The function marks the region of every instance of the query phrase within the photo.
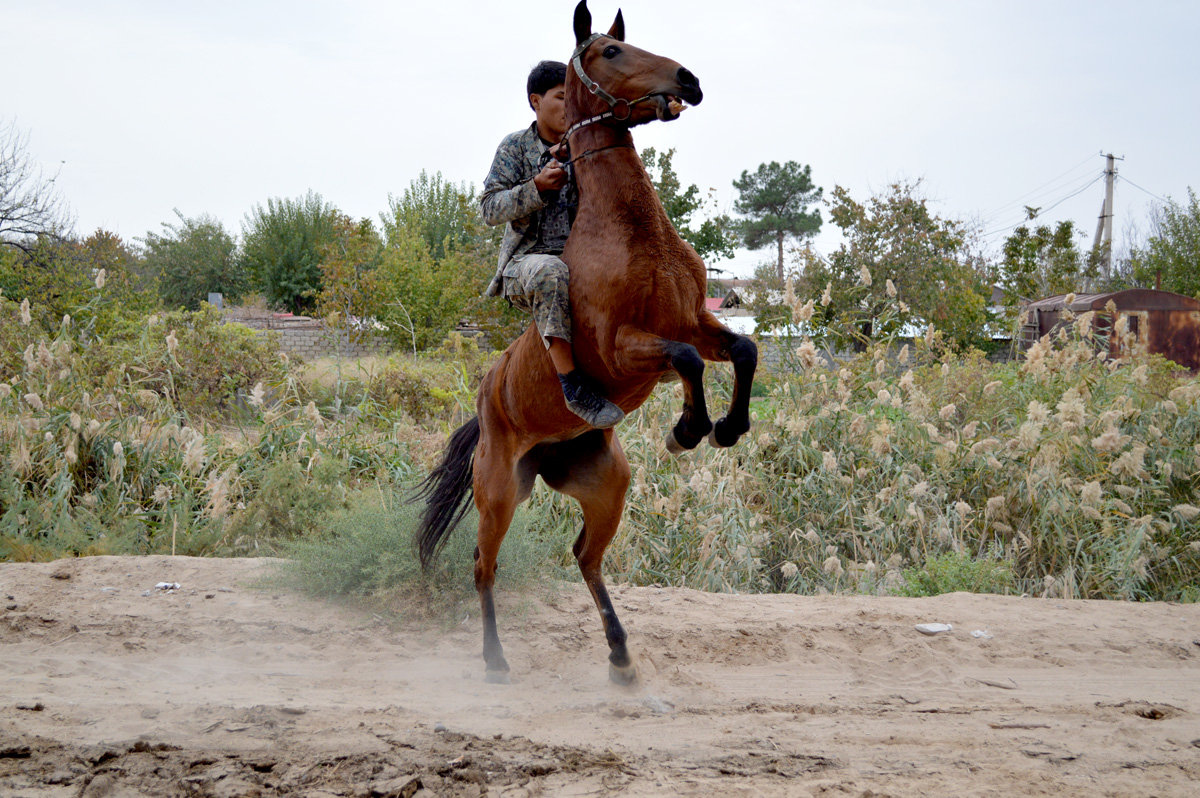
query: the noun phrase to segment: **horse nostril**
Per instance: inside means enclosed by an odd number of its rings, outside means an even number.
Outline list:
[[[682,67],[678,70],[677,79],[682,87],[698,87],[698,79],[687,69]]]

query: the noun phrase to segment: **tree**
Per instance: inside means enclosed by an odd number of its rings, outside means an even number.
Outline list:
[[[709,212],[715,207],[716,201],[711,191],[706,197],[694,183],[684,189],[673,167],[674,147],[660,154],[653,148],[647,148],[641,152],[641,158],[669,219],[681,237],[690,244],[702,258],[715,260],[732,257],[736,239],[732,232],[732,222],[726,214],[710,216],[697,224],[694,218],[695,214]]]
[[[390,198],[390,212],[381,216],[386,246],[379,278],[391,286],[385,293],[392,304],[387,312],[390,334],[408,349],[416,337],[420,346],[435,345],[459,320],[468,319],[477,324],[492,347],[503,348],[528,324],[528,317],[505,302],[481,297],[495,271],[503,227],[490,227],[481,220],[475,188],[465,183],[457,186],[444,180],[439,173],[431,177],[424,172],[410,184],[399,199]],[[421,317],[438,318],[430,332],[407,331]],[[438,314],[423,294],[427,290],[448,303]],[[414,264],[424,264],[429,271],[423,275],[413,272]],[[423,244],[425,255],[414,249],[414,241]],[[426,310],[413,313],[413,307],[422,307]]]
[[[831,199],[831,219],[842,231],[845,240],[827,260],[810,256],[800,286],[812,297],[830,287],[828,304],[821,305],[817,319],[832,327],[853,331],[850,335],[859,346],[882,335],[895,334],[908,322],[933,324],[959,345],[983,345],[990,285],[981,259],[974,253],[967,225],[959,221],[937,217],[919,194],[919,183],[899,182],[862,203],[855,201],[844,187],[835,187]]]
[[[1072,221],[1061,221],[1054,226],[1042,225],[1032,229],[1023,225],[1015,229],[1005,241],[1002,249],[1003,257],[999,269],[1000,287],[1005,290],[1006,300],[1014,307],[1022,299],[1033,299],[1080,290],[1082,282],[1089,272],[1085,267],[1083,258],[1075,242],[1075,229]]]
[[[175,225],[163,222],[163,234],[147,233],[143,241],[145,248],[145,265],[148,272],[157,279],[160,295],[167,308],[196,310],[211,291],[222,293],[227,301],[236,303],[249,287],[249,278],[244,265],[237,256],[235,241],[219,221],[207,215],[187,219],[176,209],[179,224]]]
[[[464,183],[458,186],[444,180],[440,171],[431,176],[423,169],[418,178],[412,181],[399,199],[389,194],[389,213],[381,215],[385,237],[389,241],[398,236],[405,237],[410,233],[415,233],[423,239],[433,259],[443,258],[449,250],[457,250],[467,245],[480,233],[474,188]]]
[[[797,275],[789,271],[782,280],[777,274],[776,263],[767,260],[757,266],[750,280],[749,289],[742,294],[745,306],[754,316],[756,325],[755,332],[760,333],[787,328],[797,321],[793,310],[794,288]],[[789,288],[793,292],[789,296]]]
[[[435,259],[420,232],[400,226],[394,233],[382,252],[377,277],[378,317],[387,328],[387,336],[396,344],[415,351],[438,345],[463,317],[468,304],[481,293],[480,281],[468,255],[453,250],[440,260]]]
[[[313,309],[321,286],[321,251],[333,238],[339,212],[314,192],[310,192],[301,199],[269,199],[265,208],[258,205],[243,221],[243,266],[270,306],[298,313]]]
[[[1133,274],[1138,283],[1145,286],[1155,286],[1161,279],[1161,288],[1200,299],[1200,201],[1193,189],[1189,186],[1187,205],[1171,200],[1154,210],[1152,217],[1152,232],[1143,248],[1135,249],[1133,253]]]
[[[55,330],[68,313],[77,329],[91,329],[91,334],[106,335],[124,325],[128,320],[149,314],[157,305],[157,293],[142,280],[139,258],[118,236],[107,231],[98,230],[84,240],[41,235],[28,244],[28,250],[12,249],[0,261],[0,290],[14,300],[28,299],[34,317],[44,329]]]
[[[55,178],[46,179],[27,154],[27,138],[10,123],[0,122],[0,244],[6,245],[28,251],[39,236],[59,236],[71,225],[65,203],[54,184]]]
[[[316,310],[332,328],[343,332],[351,339],[356,339],[366,331],[366,320],[381,315],[383,308],[378,271],[384,244],[369,218],[355,222],[348,216],[340,215],[335,224],[334,239],[322,250],[322,287],[317,297]]]
[[[756,172],[743,171],[741,177],[732,183],[739,193],[733,209],[746,218],[739,223],[738,228],[743,242],[749,249],[760,249],[774,242],[777,246],[777,276],[781,281],[784,276],[784,260],[783,247],[785,239],[811,237],[820,229],[821,221],[820,210],[807,211],[807,207],[821,200],[822,189],[813,185],[809,166],[790,161],[782,165],[775,161],[759,166]]]

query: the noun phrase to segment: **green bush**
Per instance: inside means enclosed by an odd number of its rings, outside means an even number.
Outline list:
[[[1014,592],[1015,582],[1011,564],[1006,561],[988,558],[975,559],[961,553],[948,552],[929,558],[921,567],[908,568],[903,571],[903,582],[897,593],[902,596],[917,597],[933,596],[951,592],[996,593],[1004,594]]]
[[[300,538],[321,526],[330,514],[347,506],[347,464],[341,460],[317,459],[310,469],[291,459],[268,460],[257,489],[246,503],[244,511],[237,514],[230,525],[229,538],[233,549],[243,551],[271,550],[282,542]]]
[[[423,505],[406,504],[403,496],[388,492],[355,495],[348,509],[332,514],[311,533],[283,547],[289,559],[283,566],[283,579],[313,595],[324,597],[371,597],[384,602],[404,602],[404,614],[415,611],[436,615],[465,609],[473,613],[477,603],[473,582],[473,554],[476,541],[477,516],[471,511],[449,538],[429,574],[421,570],[412,536],[419,523]],[[509,589],[526,587],[549,573],[542,540],[529,529],[526,514],[519,511],[501,549],[497,585]]]
[[[494,356],[479,349],[473,341],[452,333],[440,347],[423,356],[393,355],[366,387],[367,396],[380,407],[401,411],[418,424],[441,419],[453,425],[474,414],[475,390],[494,361]]]
[[[152,317],[137,341],[128,340],[122,348],[127,356],[138,357],[145,374],[140,380],[149,388],[172,398],[180,408],[191,413],[225,415],[259,382],[277,390],[290,373],[290,363],[279,353],[278,343],[272,334],[263,335],[241,325],[224,323],[219,311],[205,304],[200,311],[183,311]]]
[[[77,331],[86,338],[110,336],[113,332],[142,320],[159,306],[153,279],[144,274],[140,260],[116,235],[99,230],[84,240],[43,238],[27,253],[6,252],[0,259],[0,293],[18,303],[28,299],[33,320],[45,331],[57,330],[66,315],[70,316]]]

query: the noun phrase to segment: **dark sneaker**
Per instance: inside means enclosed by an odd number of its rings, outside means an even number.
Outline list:
[[[602,396],[598,386],[577,369],[567,374],[558,375],[562,388],[567,407],[594,428],[604,429],[614,426],[624,418],[625,414],[619,407]]]

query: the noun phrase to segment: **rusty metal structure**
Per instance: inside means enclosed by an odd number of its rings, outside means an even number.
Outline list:
[[[1121,291],[1093,294],[1061,295],[1041,299],[1024,305],[1018,341],[1022,351],[1044,336],[1071,322],[1063,315],[1070,310],[1073,318],[1094,310],[1093,335],[1096,342],[1106,343],[1112,358],[1146,354],[1159,354],[1193,371],[1200,371],[1200,300],[1170,292],[1145,289],[1128,289]]]

